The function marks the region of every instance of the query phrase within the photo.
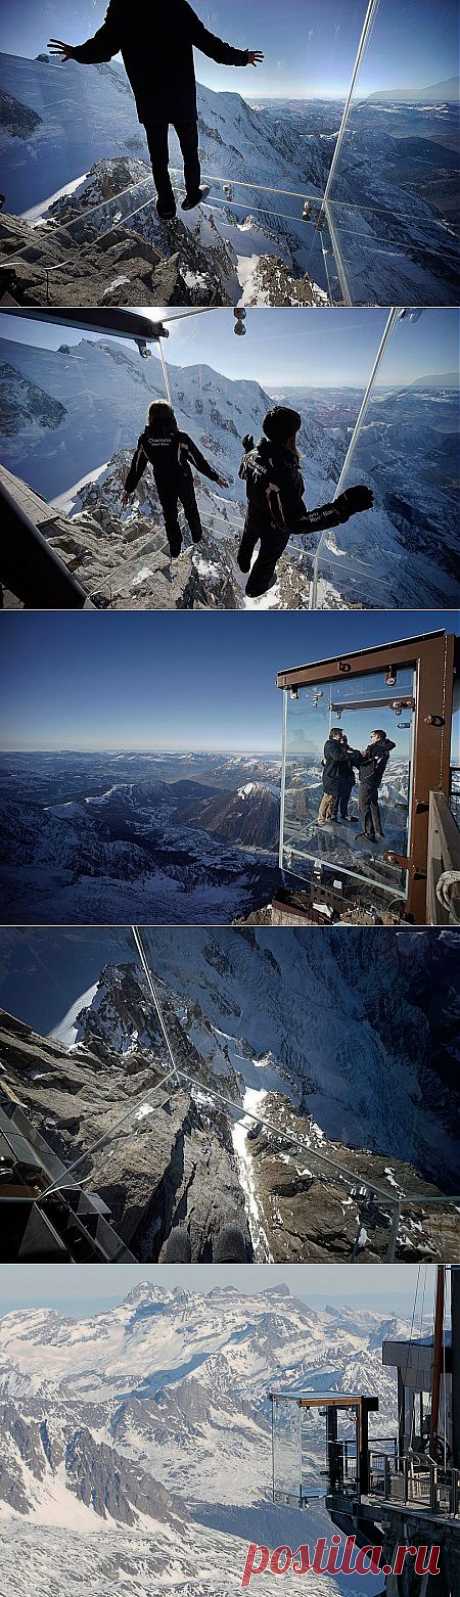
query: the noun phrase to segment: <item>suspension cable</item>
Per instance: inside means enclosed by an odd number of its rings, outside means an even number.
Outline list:
[[[138,1098],[131,1102],[129,1107],[117,1122],[115,1126],[101,1134],[98,1139],[63,1171],[62,1175],[49,1184],[39,1195],[39,1202],[42,1202],[54,1192],[60,1190],[64,1187],[73,1185],[68,1179],[81,1164],[107,1143],[111,1144],[125,1124],[134,1117],[140,1106]],[[157,1082],[150,1093],[156,1095],[176,1074],[175,1068],[159,1077]],[[159,1106],[156,1102],[151,1105],[152,1109],[162,1108],[170,1099],[170,1091]],[[146,1104],[149,1100],[149,1092],[142,1096],[142,1104]],[[89,1179],[92,1172],[88,1172]],[[79,1181],[75,1185],[80,1185]]]

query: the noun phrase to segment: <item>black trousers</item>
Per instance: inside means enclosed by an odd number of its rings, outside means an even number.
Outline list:
[[[341,818],[346,819],[347,817],[349,801],[353,790],[353,784],[340,786],[338,804]]]
[[[168,492],[163,489],[159,493],[171,555],[175,557],[179,554],[182,546],[182,537],[179,519],[179,503],[183,508],[195,544],[202,539],[202,529],[192,477],[190,473],[190,479],[184,478],[173,486]]]
[[[169,170],[169,144],[168,140],[169,124],[166,120],[152,121],[144,124],[151,161],[154,180],[160,204],[167,204],[173,196],[173,192]],[[198,152],[198,127],[196,119],[183,122],[178,120],[173,124],[179,140],[183,159],[185,184],[187,195],[194,195],[200,187],[201,173]]]
[[[266,521],[262,524],[249,513],[246,518],[245,525],[238,552],[238,565],[243,572],[248,572],[257,542],[260,544],[259,552],[246,585],[246,594],[251,597],[257,597],[263,595],[271,585],[275,572],[277,562],[287,545],[291,533],[287,530],[272,528],[267,529]]]
[[[363,829],[367,836],[374,840],[376,835],[383,835],[383,832],[377,790],[371,790],[359,787],[359,811]]]

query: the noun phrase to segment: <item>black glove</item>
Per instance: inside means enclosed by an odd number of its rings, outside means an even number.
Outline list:
[[[366,485],[357,485],[346,490],[339,496],[335,502],[335,507],[339,510],[342,521],[346,521],[352,515],[359,512],[373,508],[374,498],[373,493]]]

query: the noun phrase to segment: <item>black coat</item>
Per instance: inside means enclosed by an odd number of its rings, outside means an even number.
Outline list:
[[[390,739],[386,738],[378,743],[368,745],[361,757],[359,771],[359,777],[360,787],[363,792],[370,795],[377,795],[392,749],[396,746]]]
[[[178,431],[164,438],[153,437],[147,427],[140,436],[125,483],[125,489],[129,493],[134,491],[148,464],[152,466],[159,497],[162,502],[178,494],[182,485],[191,479],[191,465],[212,481],[219,482],[219,475],[207,461],[193,441],[186,433]]]
[[[140,122],[148,124],[159,122],[186,123],[197,119],[196,86],[193,52],[194,45],[212,59],[225,65],[243,66],[248,64],[248,51],[233,48],[207,30],[186,0],[110,0],[104,23],[94,36],[75,50],[75,59],[86,64],[106,62],[121,52],[126,70],[135,98]]]
[[[294,534],[310,533],[339,525],[344,518],[337,504],[327,504],[311,511],[307,510],[304,499],[305,486],[297,455],[283,446],[277,445],[263,437],[256,446],[247,450],[241,462],[239,476],[245,481],[248,504],[248,521],[250,525],[260,526],[262,532],[285,530]]]
[[[353,784],[353,764],[358,762],[360,757],[357,751],[346,748],[336,739],[328,738],[324,746],[323,757],[323,790],[337,799],[346,788],[349,792]]]

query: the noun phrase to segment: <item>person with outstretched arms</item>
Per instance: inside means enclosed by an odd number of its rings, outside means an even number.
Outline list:
[[[73,60],[87,65],[106,62],[121,53],[135,99],[139,120],[145,128],[157,194],[157,212],[162,221],[172,220],[176,213],[176,203],[169,171],[168,129],[171,124],[177,133],[183,157],[186,192],[182,208],[191,211],[206,197],[209,189],[202,185],[198,147],[198,122],[194,54],[194,46],[219,64],[238,67],[255,66],[264,59],[260,51],[236,48],[221,40],[206,28],[187,0],[110,0],[104,23],[94,36],[78,47],[53,38],[48,45],[51,54],[64,62]]]
[[[155,401],[150,405],[147,425],[140,437],[126,478],[123,503],[127,505],[148,465],[152,467],[165,524],[171,557],[177,559],[182,547],[182,535],[179,520],[179,504],[183,507],[194,543],[201,542],[202,527],[195,495],[192,466],[220,487],[228,487],[227,480],[215,471],[189,436],[180,430],[172,407],[164,401]]]
[[[247,509],[244,529],[238,552],[238,566],[243,573],[249,572],[256,545],[261,545],[245,589],[249,597],[261,597],[275,582],[277,563],[291,536],[315,533],[341,524],[354,514],[372,508],[374,495],[365,485],[349,488],[333,502],[308,512],[304,500],[304,486],[295,439],[301,425],[301,415],[289,407],[275,406],[266,415],[263,424],[263,437],[255,447],[252,436],[243,437],[244,454],[238,475],[246,483]]]

